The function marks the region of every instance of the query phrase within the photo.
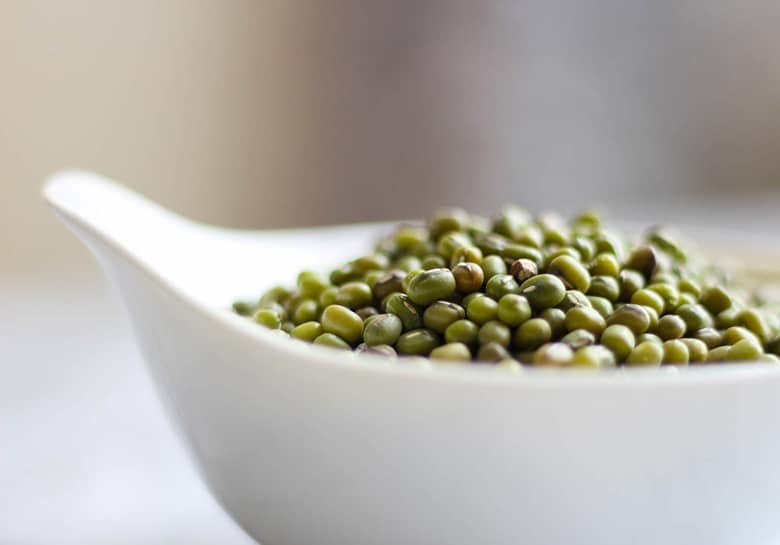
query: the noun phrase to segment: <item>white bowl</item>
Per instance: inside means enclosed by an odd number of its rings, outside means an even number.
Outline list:
[[[362,225],[312,230],[246,233],[208,227],[180,218],[95,175],[68,171],[51,179],[44,192],[59,217],[89,246],[120,291],[133,321],[138,341],[171,416],[212,492],[241,526],[264,545],[331,544],[335,545],[698,544],[760,545],[780,542],[780,369],[774,365],[748,364],[601,372],[531,370],[514,374],[483,366],[432,368],[345,353],[283,339],[238,317],[227,309],[234,296],[252,295],[316,262],[325,267],[365,251],[385,225]]]

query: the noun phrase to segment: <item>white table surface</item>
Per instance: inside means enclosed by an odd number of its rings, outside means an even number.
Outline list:
[[[0,545],[216,545],[246,545],[255,543],[234,524],[209,495],[164,416],[144,364],[133,343],[132,334],[121,303],[94,266],[85,273],[33,277],[0,275],[0,494]]]

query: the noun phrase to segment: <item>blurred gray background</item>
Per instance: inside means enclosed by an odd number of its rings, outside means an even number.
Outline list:
[[[423,216],[439,205],[462,205],[481,212],[494,211],[510,200],[534,210],[553,208],[568,212],[595,204],[620,218],[708,225],[743,231],[780,229],[780,2],[685,0],[674,2],[626,0],[475,1],[395,0],[102,0],[0,0],[0,437],[0,545],[246,545],[250,542],[210,498],[164,419],[121,308],[82,246],[49,214],[38,195],[45,176],[66,166],[92,169],[123,182],[169,207],[203,221],[240,227],[274,227]]]
[[[27,269],[83,255],[76,242],[44,210],[37,193],[46,174],[69,165],[92,169],[122,181],[173,208],[206,221],[246,227],[268,227],[422,215],[438,204],[462,204],[488,212],[511,200],[535,209],[553,207],[568,211],[590,203],[613,209],[637,195],[650,203],[690,202],[699,209],[731,199],[780,202],[780,2],[689,0],[667,3],[631,0],[523,2],[391,1],[104,1],[0,0],[0,222],[1,269]]]

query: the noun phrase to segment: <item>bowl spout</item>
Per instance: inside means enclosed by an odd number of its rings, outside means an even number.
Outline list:
[[[207,226],[196,223],[174,213],[130,190],[99,175],[83,171],[64,171],[54,175],[47,180],[43,190],[44,197],[59,218],[79,236],[105,266],[100,248],[109,247],[128,258],[133,264],[151,271],[190,292],[197,293],[203,286],[198,272],[207,255],[211,255],[209,246],[215,245],[214,237]],[[98,239],[104,245],[97,245]]]
[[[287,230],[259,231],[234,230],[202,224],[180,216],[154,203],[134,192],[96,174],[80,171],[66,171],[54,175],[47,182],[43,191],[44,197],[62,221],[68,225],[97,256],[100,262],[102,249],[108,247],[121,254],[133,265],[144,269],[205,306],[226,308],[236,297],[253,297],[272,284],[291,281],[300,270],[319,262],[323,268],[339,265],[342,261],[370,250],[379,234],[388,230],[388,224],[359,224]]]

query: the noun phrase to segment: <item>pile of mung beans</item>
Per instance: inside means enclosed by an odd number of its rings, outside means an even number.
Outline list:
[[[780,363],[780,304],[731,280],[728,274],[681,244],[679,238],[663,228],[652,228],[635,241],[605,228],[598,213],[585,212],[568,221],[555,214],[532,215],[520,208],[510,207],[491,220],[456,209],[445,209],[421,224],[403,224],[377,243],[373,252],[355,259],[325,275],[310,270],[299,273],[296,288],[274,287],[254,302],[238,301],[233,310],[257,323],[294,339],[329,347],[401,358],[413,356],[444,362],[476,362],[516,368],[522,365],[602,368],[618,366],[682,365],[748,361]]]

